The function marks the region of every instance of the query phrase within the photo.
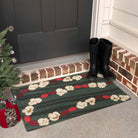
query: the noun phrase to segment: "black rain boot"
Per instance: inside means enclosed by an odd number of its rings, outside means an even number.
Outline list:
[[[98,51],[100,40],[97,38],[92,38],[90,41],[90,47],[89,45],[90,55],[90,70],[88,74],[88,79],[96,79],[97,78],[98,64]]]
[[[108,41],[110,40],[104,39],[100,39],[99,52],[99,69],[101,73],[102,73],[105,79],[115,79],[116,78],[114,74],[109,70],[109,65],[108,67],[109,63],[109,60],[111,55],[112,49],[112,42]]]

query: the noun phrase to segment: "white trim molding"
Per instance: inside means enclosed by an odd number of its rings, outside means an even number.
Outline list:
[[[125,25],[120,23],[116,21],[112,21],[114,20],[110,21],[110,24],[115,27],[122,31],[123,31],[129,34],[134,36],[134,37],[138,38],[138,31]]]

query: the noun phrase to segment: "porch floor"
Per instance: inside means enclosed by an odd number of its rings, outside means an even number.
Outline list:
[[[23,122],[21,121],[14,127],[6,129],[4,129],[0,127],[0,138],[137,138],[138,136],[138,109],[138,101],[136,96],[132,94],[129,90],[120,84],[119,82],[115,81],[116,85],[120,87],[126,93],[131,96],[132,99],[130,101],[113,106],[100,110],[83,115],[72,119],[68,120],[46,127],[29,132],[26,132],[24,125],[23,127]]]

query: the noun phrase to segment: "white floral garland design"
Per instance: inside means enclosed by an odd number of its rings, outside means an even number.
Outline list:
[[[47,84],[48,86],[50,82],[48,81],[42,81],[38,84],[33,84],[29,85],[28,89],[30,90],[34,90],[38,88],[43,88],[47,86]],[[82,76],[81,75],[77,75],[75,76],[71,77],[73,78],[69,77],[65,77],[63,80],[63,82],[69,82],[74,80],[78,81],[82,79]]]
[[[67,85],[66,87],[65,85],[65,89],[59,88],[56,89],[56,93],[58,96],[62,96],[67,93],[67,92],[72,91],[75,89],[74,86],[70,85]],[[88,83],[88,87],[91,88],[99,87],[100,88],[104,88],[108,85],[104,82],[100,82],[96,83],[92,82],[93,83]],[[40,98],[31,98],[28,104],[29,105],[34,105],[38,104],[42,102],[42,99]],[[49,84],[44,82],[44,83],[43,87],[44,86]],[[35,88],[37,88],[37,84],[34,84]],[[32,85],[29,86],[32,87]],[[34,89],[33,87],[32,90]]]
[[[28,101],[28,106],[25,107],[22,111],[24,114],[29,116],[33,113],[34,109],[34,105],[36,105],[42,102],[42,98],[31,98],[29,102]],[[75,87],[71,85],[66,85],[64,89],[60,88],[58,88],[56,89],[56,93],[58,96],[62,96],[70,91],[74,91]],[[79,101],[76,106],[77,106],[78,109],[84,109],[86,106],[87,108],[88,102],[90,105],[94,105],[95,103],[95,99],[96,98],[92,97],[88,99],[83,102]],[[30,90],[34,90],[38,88],[43,88],[47,86],[51,82],[47,81],[43,81],[38,84],[33,84],[29,85],[28,89]],[[99,82],[97,83],[93,82],[92,82],[87,84],[89,88],[94,88],[98,87],[100,88],[104,88],[108,85],[104,82]],[[120,99],[123,101],[127,101],[125,100],[129,99],[129,96],[125,95],[127,96],[122,95],[116,96],[118,95],[113,95],[109,98],[114,101],[118,101]],[[65,77],[63,80],[63,82],[67,82],[75,80],[78,81],[82,79],[82,76],[80,75],[74,75],[76,76],[69,77]],[[38,123],[42,121],[43,119],[45,122],[46,124],[46,121],[48,125],[48,120],[44,118],[40,120],[39,121]],[[99,77],[103,78],[102,74],[98,74],[98,78]],[[58,114],[57,113],[53,113],[54,115],[58,116]],[[50,116],[52,116],[51,114]]]
[[[29,85],[28,89],[30,90],[34,90],[38,88],[42,88],[46,87],[49,83],[49,81],[42,81],[38,84],[33,84]]]
[[[48,116],[48,118],[41,118],[37,120],[39,121],[37,121],[40,126],[45,126],[49,125],[50,120],[51,121],[55,121],[59,120],[60,116],[60,113],[56,111],[52,112],[54,113],[49,113]],[[96,100],[94,99],[96,98],[92,97],[87,99],[86,98],[85,102],[80,102],[82,101],[77,102],[76,107],[79,109],[85,109],[83,108],[87,107],[88,103],[91,105],[95,105]]]
[[[28,101],[28,106],[24,107],[26,108],[22,110],[22,112],[29,116],[30,115],[33,113],[34,107],[33,105],[36,105],[42,102],[42,98],[31,98],[29,102]],[[76,88],[75,87],[71,85],[67,85],[66,87],[65,85],[65,89],[59,88],[56,89],[56,93],[58,96],[62,96],[70,91],[72,91]],[[100,82],[96,83],[92,82],[93,83],[88,83],[88,87],[91,88],[100,87],[98,88],[103,88],[107,86],[108,85],[104,82]],[[40,83],[39,85],[35,84],[28,85],[30,86],[28,87],[32,90],[34,90],[39,87],[43,88],[41,87],[45,87],[50,83],[46,81],[44,82],[40,82]],[[81,79],[80,75],[76,75],[78,76],[73,76],[72,78],[77,80]],[[80,104],[82,104],[81,102]]]
[[[33,84],[29,85],[28,89],[30,90],[34,90],[38,88],[43,88],[47,86],[47,84],[48,86],[50,82],[48,81],[42,81],[38,84]],[[63,79],[62,81],[65,82],[69,82],[74,80],[78,81],[82,79],[83,77],[80,75],[74,75],[76,76],[72,76],[72,78],[68,76]],[[98,77],[103,78],[103,75],[98,73],[97,75]]]
[[[41,103],[41,100],[43,99],[39,98],[32,98],[31,100],[30,98],[29,106],[27,106],[22,110],[22,114],[23,113],[28,116],[32,115],[32,114],[34,110],[34,106],[32,106],[38,104],[36,103]],[[94,105],[95,105],[96,99],[93,97],[89,97],[91,98],[86,99],[84,102],[80,101],[77,102],[76,107],[79,109],[83,109],[89,105],[87,104]],[[120,100],[124,102],[125,101],[127,101],[130,97],[127,95],[118,95],[120,96],[115,95],[111,95],[110,97],[110,101],[111,100],[116,102]],[[49,118],[56,117],[54,116],[58,117],[61,115],[56,113],[58,112],[55,113],[54,111],[53,115],[51,114],[50,113]],[[50,119],[51,121],[53,120],[51,119]],[[56,122],[56,119],[55,120]]]
[[[49,125],[49,122],[52,121],[56,121],[60,119],[60,113],[56,111],[52,112],[54,113],[50,113],[48,114],[48,118],[41,118],[37,120],[39,121],[37,121],[40,126],[45,126]],[[91,97],[87,99],[83,102],[82,101],[78,101],[76,105],[77,109],[81,109],[80,110],[85,108],[89,105],[88,104],[92,106],[94,106],[96,102],[96,99],[93,97]],[[111,95],[110,98],[110,100],[116,101],[120,100],[124,102],[125,101],[129,99],[130,97],[127,95],[118,95],[120,96],[115,95]]]

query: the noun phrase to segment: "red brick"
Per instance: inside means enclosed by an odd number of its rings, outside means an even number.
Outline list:
[[[32,72],[31,75],[31,80],[33,81],[38,80],[38,74],[36,72]]]
[[[25,74],[22,74],[22,83],[26,83],[31,81],[30,80],[29,75]]]
[[[138,58],[137,57],[135,58],[130,59],[130,72],[133,74],[135,74],[135,66],[137,61],[138,63]]]
[[[118,69],[118,65],[113,61],[111,61],[110,60],[109,65],[115,69],[116,71]]]
[[[64,65],[59,66],[62,68],[63,74],[63,75],[68,74],[68,66]]]
[[[77,66],[77,72],[82,71],[82,64],[79,63],[79,62],[75,62],[77,63],[73,63]]]
[[[126,64],[126,69],[129,73],[130,71],[130,66],[127,66]]]
[[[135,77],[134,75],[133,83],[138,86],[138,77]]]
[[[61,68],[59,66],[55,66],[57,67],[54,67],[55,71],[55,74],[56,76],[61,75]]]
[[[123,84],[136,94],[137,94],[137,87],[127,80],[128,79],[123,78]]]
[[[132,79],[132,75],[127,71],[120,67],[119,68],[119,73],[121,74],[125,77],[131,81]]]
[[[126,50],[127,51],[119,52],[119,60],[123,61],[121,60],[123,60],[123,55],[129,52]]]
[[[69,73],[74,73],[75,71],[75,65],[73,64],[68,64],[69,69]]]
[[[131,54],[126,56],[125,57],[125,64],[128,65],[129,64],[129,60],[133,57],[137,57],[135,55]]]
[[[117,51],[121,50],[123,48],[118,47],[114,49],[113,50],[113,57],[117,57]]]
[[[81,62],[83,65],[84,70],[88,70],[89,68],[90,63],[89,65],[89,63],[85,61],[81,61]]]
[[[134,58],[130,59],[135,62],[138,62],[138,57],[136,57]]]
[[[49,67],[50,68],[46,68],[48,74],[48,78],[53,77],[54,77],[54,70],[53,69]]]
[[[117,63],[121,66],[124,67],[125,65],[125,63],[118,59],[114,57],[113,56],[113,61]]]
[[[45,69],[40,69],[39,71],[40,75],[40,79],[45,78],[46,78],[46,73]]]
[[[120,75],[120,74],[116,72],[116,79],[121,82],[122,80],[122,75]]]

